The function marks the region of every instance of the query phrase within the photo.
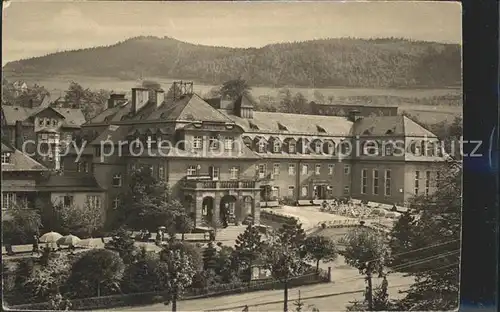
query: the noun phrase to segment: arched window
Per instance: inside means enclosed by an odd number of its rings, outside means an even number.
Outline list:
[[[315,144],[314,148],[316,153],[319,154],[322,152],[322,142],[318,140],[315,143]]]
[[[115,174],[113,177],[112,181],[112,185],[115,187],[121,187],[122,185],[122,178],[121,174]]]

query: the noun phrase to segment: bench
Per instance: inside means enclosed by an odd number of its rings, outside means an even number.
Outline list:
[[[265,202],[261,202],[261,207],[266,208],[264,207],[270,208],[274,207],[278,207],[280,206],[279,201],[263,201]]]
[[[298,206],[310,206],[315,204],[311,203],[311,200],[298,200]]]

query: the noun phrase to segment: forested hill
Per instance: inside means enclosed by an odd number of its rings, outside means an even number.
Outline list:
[[[379,39],[367,40],[346,38],[342,39],[329,39],[267,45],[261,48],[238,49],[190,44],[170,38],[144,37],[136,37],[110,46],[56,53],[45,56],[7,63],[4,67],[5,73],[45,75],[43,76],[68,75],[104,76],[126,79],[136,79],[140,77],[158,77],[178,79],[191,79],[201,83],[216,84],[241,76],[254,86],[269,86],[278,87],[287,86],[316,87],[443,87],[459,85],[461,80],[461,46],[457,45],[425,42],[416,42],[400,39]]]

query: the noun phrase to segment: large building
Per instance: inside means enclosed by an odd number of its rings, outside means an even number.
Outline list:
[[[349,197],[391,204],[401,204],[417,194],[429,194],[435,190],[435,182],[439,167],[443,160],[439,151],[436,136],[407,117],[401,116],[362,117],[353,112],[345,116],[302,115],[253,111],[253,102],[247,95],[222,105],[213,99],[208,102],[192,92],[192,84],[175,83],[169,92],[139,88],[132,89],[132,99],[126,99],[124,95],[115,94],[110,97],[107,109],[82,126],[81,136],[77,140],[83,149],[80,153],[74,152],[63,159],[65,173],[93,176],[106,195],[104,203],[109,217],[119,212],[120,199],[127,187],[127,175],[138,166],[148,166],[158,178],[166,180],[170,187],[185,203],[196,222],[196,226],[201,226],[228,213],[240,222],[251,214],[255,223],[259,223],[259,207],[286,198],[302,205],[340,197]]]

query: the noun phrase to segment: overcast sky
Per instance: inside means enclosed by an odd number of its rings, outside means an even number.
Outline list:
[[[402,37],[420,40],[461,43],[461,5],[454,2],[314,2],[298,3],[214,2],[210,3],[148,2],[53,2],[38,0],[25,1],[13,0],[3,13],[2,38],[2,64],[10,61],[59,51],[112,44],[127,38],[141,35],[168,36],[191,43],[236,47],[259,47],[275,42],[298,41],[322,38],[355,37],[363,38],[382,37]]]

